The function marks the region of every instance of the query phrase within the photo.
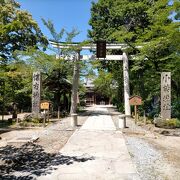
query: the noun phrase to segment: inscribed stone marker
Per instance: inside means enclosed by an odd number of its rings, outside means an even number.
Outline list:
[[[161,75],[161,117],[164,119],[170,119],[171,117],[171,72],[162,72]]]
[[[33,75],[32,91],[32,113],[34,117],[39,117],[40,107],[41,91],[41,73],[39,72],[34,72]]]

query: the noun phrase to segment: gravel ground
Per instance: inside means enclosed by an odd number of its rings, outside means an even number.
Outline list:
[[[168,179],[167,175],[164,175],[164,171],[168,170],[165,164],[165,160],[161,152],[153,148],[150,144],[146,142],[142,139],[136,137],[126,136],[126,141],[128,148],[128,149],[133,160],[136,164],[137,169],[139,173],[141,179],[154,180],[163,180]]]
[[[126,125],[128,126],[123,131],[127,146],[132,159],[136,166],[141,179],[144,180],[180,180],[180,137],[174,136],[172,134],[178,135],[180,130],[168,130],[169,134],[172,136],[166,136],[162,135],[161,131],[167,131],[163,129],[154,128],[152,125],[150,129],[148,126],[141,127],[135,124],[133,119],[127,117]],[[119,113],[113,108],[109,108],[109,111],[117,128],[118,126],[118,117]]]

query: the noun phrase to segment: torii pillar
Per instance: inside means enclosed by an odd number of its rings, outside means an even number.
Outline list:
[[[130,94],[129,79],[129,67],[127,54],[124,52],[122,56],[123,64],[123,70],[124,86],[124,95],[125,115],[130,116],[131,114],[130,104],[129,102]]]

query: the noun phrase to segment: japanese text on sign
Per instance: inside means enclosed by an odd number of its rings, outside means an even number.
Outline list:
[[[41,109],[48,110],[49,108],[49,102],[41,102]]]
[[[40,107],[41,91],[41,76],[40,72],[34,72],[33,75],[32,91],[32,112],[34,115],[38,115],[38,114],[40,111]]]
[[[96,57],[99,58],[106,58],[106,41],[97,41],[96,53]]]
[[[171,73],[169,72],[162,72],[161,75],[161,116],[165,119],[170,119],[171,117]]]

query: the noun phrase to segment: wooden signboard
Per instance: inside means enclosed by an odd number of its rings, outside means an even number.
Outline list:
[[[137,115],[137,107],[138,105],[142,105],[142,98],[140,96],[134,95],[136,96],[131,96],[129,99],[130,105],[134,105],[135,107],[134,106],[135,116],[135,123],[137,123],[137,118],[138,120]]]
[[[130,97],[129,101],[130,103],[130,105],[142,105],[142,98],[139,96],[135,96],[137,95]]]
[[[45,102],[41,102],[41,109],[45,110],[49,110],[49,102],[47,101],[43,101]]]
[[[43,125],[45,128],[46,116],[47,114],[47,118],[49,122],[49,109],[50,103],[48,101],[44,100],[45,101],[41,101],[40,108],[41,106],[41,110],[44,110],[44,114]],[[47,111],[46,112],[46,110],[47,110]]]

